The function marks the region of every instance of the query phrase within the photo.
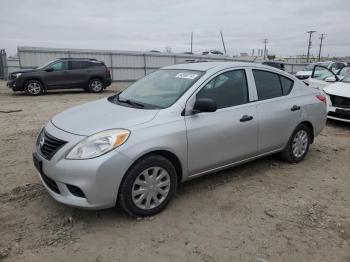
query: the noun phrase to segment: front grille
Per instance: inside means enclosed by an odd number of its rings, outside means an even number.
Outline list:
[[[332,116],[338,118],[349,120],[350,120],[350,114],[344,114],[337,112],[333,112],[331,111],[327,113],[329,114],[327,115]]]
[[[60,194],[60,191],[58,187],[56,182],[44,174],[41,174],[41,176],[45,184],[53,191],[58,194]]]
[[[78,197],[85,198],[85,194],[83,193],[81,189],[75,186],[67,184],[68,185],[66,185],[71,194],[73,194],[73,195]]]
[[[332,106],[343,108],[350,108],[350,98],[338,96],[332,95],[330,95],[330,99],[332,103]]]
[[[39,136],[38,138],[37,145],[41,154],[45,159],[50,160],[59,149],[64,146],[67,142],[54,137],[46,132],[44,129]]]

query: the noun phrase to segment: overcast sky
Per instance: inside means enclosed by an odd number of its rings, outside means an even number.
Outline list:
[[[324,42],[324,55],[339,56],[350,55],[350,0],[218,0],[214,1],[196,0],[64,0],[57,1],[50,0],[0,0],[0,48],[6,49],[8,55],[16,53],[17,46],[33,46],[79,48],[125,50],[134,50],[141,51],[154,49],[163,51],[167,45],[172,48],[173,52],[184,52],[190,50],[190,32],[194,32],[194,52],[198,53],[205,50],[214,49],[223,50],[219,30],[223,31],[227,51],[230,55],[244,52],[251,53],[251,49],[263,48],[263,38],[269,38],[268,50],[270,54],[285,55],[305,54],[307,50],[308,36],[305,31],[314,30],[312,53],[317,55],[319,42],[319,36],[322,32],[327,34]]]

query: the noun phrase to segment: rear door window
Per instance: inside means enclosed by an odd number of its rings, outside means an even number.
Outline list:
[[[259,100],[264,100],[282,96],[290,93],[292,89],[294,82],[288,78],[275,73],[270,72],[261,70],[253,70],[253,73],[255,81],[258,97]]]
[[[91,63],[88,61],[70,61],[70,64],[71,70],[85,69],[91,67]]]

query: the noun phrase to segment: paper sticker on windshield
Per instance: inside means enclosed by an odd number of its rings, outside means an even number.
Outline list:
[[[176,76],[176,78],[182,78],[189,79],[193,80],[194,79],[198,76],[197,74],[185,73],[178,73]]]

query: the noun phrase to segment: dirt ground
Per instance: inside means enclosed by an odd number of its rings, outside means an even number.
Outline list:
[[[163,213],[156,216],[143,219],[130,218],[117,209],[101,211],[86,211],[70,208],[57,203],[51,198],[41,185],[33,164],[31,155],[39,129],[54,115],[69,107],[113,94],[115,90],[124,88],[114,84],[107,92],[97,95],[81,91],[52,93],[38,97],[29,97],[7,89],[4,82],[0,82],[0,111],[22,110],[17,112],[7,113],[0,112],[0,260],[9,261],[201,261],[209,262],[220,261],[350,261],[350,124],[329,121],[326,127],[311,147],[309,154],[301,164],[293,165],[283,162],[276,156],[271,156],[237,167],[190,181],[181,185],[176,196]]]

